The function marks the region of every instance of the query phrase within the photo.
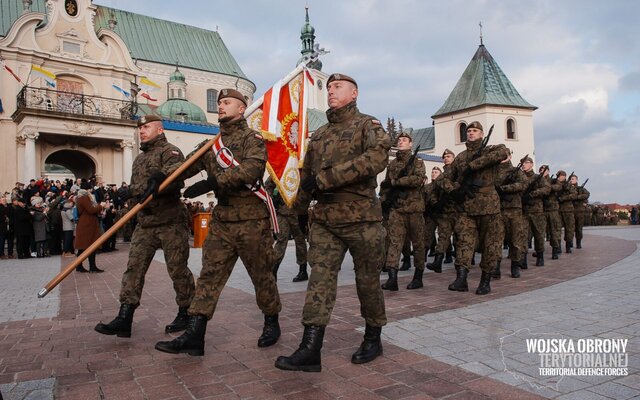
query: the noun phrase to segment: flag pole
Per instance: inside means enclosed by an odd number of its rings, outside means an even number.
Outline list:
[[[280,81],[287,83],[293,79],[297,75],[305,68],[305,64],[299,64],[296,68],[283,78]],[[253,102],[245,111],[244,116],[248,116],[252,113],[264,103],[264,95]]]

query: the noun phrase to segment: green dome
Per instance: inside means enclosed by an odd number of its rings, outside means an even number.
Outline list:
[[[177,81],[185,81],[185,77],[176,67],[176,70],[170,75],[169,80],[170,82]]]
[[[195,104],[183,99],[170,99],[156,109],[156,113],[163,117],[163,119],[167,119],[177,121],[205,123],[207,122],[206,116],[203,110]]]
[[[301,34],[303,35],[308,34],[312,34],[312,36],[315,32],[315,28],[308,22],[304,24],[301,29]]]

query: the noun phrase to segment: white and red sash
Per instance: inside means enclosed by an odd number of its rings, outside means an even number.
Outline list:
[[[254,185],[246,184],[246,187],[250,189],[253,193],[263,201],[264,201],[268,209],[271,223],[274,233],[279,233],[279,227],[275,208],[271,196],[266,192],[259,179]],[[212,150],[214,153],[218,164],[224,169],[233,168],[239,165],[239,162],[235,159],[231,150],[223,145],[221,135],[220,134],[212,146]]]

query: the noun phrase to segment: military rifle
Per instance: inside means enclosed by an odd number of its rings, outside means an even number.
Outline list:
[[[511,201],[515,195],[513,194],[504,193],[500,188],[500,186],[514,183],[517,175],[520,171],[525,159],[530,155],[526,154],[523,158],[521,158],[519,163],[506,177],[501,184],[496,187],[501,199],[507,201]]]
[[[584,183],[580,186],[578,187],[581,189],[583,189],[589,180],[589,178],[587,178]]]
[[[396,202],[403,192],[403,190],[392,186],[386,195],[385,199],[382,203],[382,208],[385,213],[389,211]],[[398,179],[407,176],[415,161],[417,154],[420,150],[420,146],[418,146],[413,153],[406,164],[399,173],[396,179]]]
[[[523,193],[522,198],[524,203],[528,205],[530,205],[532,200],[530,196],[531,192],[536,188],[538,183],[544,176],[545,171],[549,169],[547,165],[543,169],[535,179],[531,182],[529,184]]]
[[[475,198],[475,189],[477,185],[475,185],[470,169],[467,174],[463,173],[462,180],[460,184],[460,194],[471,199]],[[473,161],[479,158],[482,154],[482,150],[487,146],[491,136],[494,129],[495,123],[490,128],[489,132],[487,136],[482,139],[481,145],[478,149],[472,156],[469,162]],[[469,168],[467,164],[467,169]]]

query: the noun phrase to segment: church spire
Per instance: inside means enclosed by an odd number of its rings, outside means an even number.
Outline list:
[[[301,33],[300,38],[302,42],[302,48],[301,53],[302,57],[298,61],[298,65],[309,60],[311,58],[314,51],[315,41],[315,28],[310,24],[309,17],[309,7],[305,5],[305,22],[301,29]],[[310,67],[321,71],[322,63],[318,60],[310,65]]]

